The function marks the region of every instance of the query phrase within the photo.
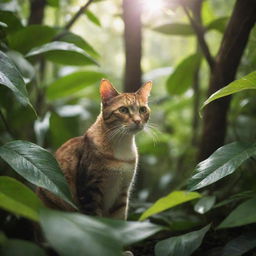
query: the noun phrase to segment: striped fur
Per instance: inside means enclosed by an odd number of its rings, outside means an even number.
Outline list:
[[[96,121],[86,132],[83,136],[70,139],[59,148],[56,153],[56,158],[68,182],[73,199],[78,205],[81,212],[85,214],[115,218],[122,219],[126,219],[128,210],[129,197],[136,171],[138,159],[138,155],[134,137],[137,132],[141,131],[148,120],[150,112],[147,101],[151,87],[151,82],[145,83],[137,93],[118,93],[108,80],[102,80],[100,90],[102,101],[102,107],[101,112]],[[75,210],[66,203],[42,188],[39,188],[37,193],[48,207],[70,211]]]

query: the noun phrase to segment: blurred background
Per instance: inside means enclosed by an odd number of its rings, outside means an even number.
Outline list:
[[[225,143],[237,140],[250,141],[255,140],[256,127],[255,104],[255,93],[248,91],[233,96],[232,101],[225,102],[212,112],[207,124],[207,112],[200,111],[202,104],[210,94],[231,82],[255,70],[256,56],[256,32],[252,25],[248,24],[247,34],[241,35],[233,29],[239,29],[240,20],[235,15],[243,1],[225,0],[196,0],[192,1],[170,0],[97,0],[88,2],[79,0],[39,0],[35,1],[17,0],[0,0],[0,21],[8,26],[1,25],[1,49],[11,58],[22,74],[26,83],[29,98],[37,113],[37,118],[31,108],[22,106],[7,87],[0,86],[0,108],[1,112],[0,133],[1,145],[13,139],[19,139],[31,141],[53,152],[68,139],[83,134],[94,121],[100,110],[99,84],[102,77],[107,78],[121,91],[135,91],[147,80],[153,80],[153,87],[150,103],[152,114],[150,121],[152,128],[150,133],[143,132],[137,135],[137,143],[140,154],[139,171],[132,198],[134,214],[138,214],[151,202],[175,189],[182,189],[198,162],[206,158],[219,147]],[[72,44],[83,50],[83,57],[76,48],[77,56],[69,52],[67,45],[58,45],[58,41]],[[222,71],[222,79],[217,86],[212,86],[218,65]],[[16,176],[2,161],[0,167],[4,174]],[[246,187],[250,182],[251,174],[246,173],[241,186]],[[225,57],[222,51],[224,46],[227,55],[239,55],[234,59]],[[52,50],[45,44],[57,42]],[[241,19],[251,14],[241,11]],[[249,163],[250,167],[255,169],[255,160]],[[227,29],[233,33],[226,35]],[[229,20],[234,13],[234,20]],[[215,60],[216,66],[211,65]],[[213,124],[215,119],[218,125]],[[65,51],[60,51],[63,46]]]

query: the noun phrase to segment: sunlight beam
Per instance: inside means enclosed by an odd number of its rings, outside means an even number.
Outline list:
[[[164,3],[163,0],[142,0],[142,5],[145,12],[151,14],[155,15],[159,14],[163,11],[164,7]]]

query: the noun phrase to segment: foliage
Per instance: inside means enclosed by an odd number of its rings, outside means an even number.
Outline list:
[[[147,53],[143,62],[146,78],[155,80],[157,85],[153,88],[152,119],[157,124],[160,131],[138,136],[138,146],[141,157],[140,170],[129,221],[113,220],[73,213],[62,212],[46,208],[33,190],[38,186],[51,192],[75,208],[65,179],[54,157],[51,153],[69,138],[79,136],[95,120],[100,108],[98,92],[99,79],[110,76],[115,81],[120,81],[123,59],[120,44],[120,9],[115,1],[94,1],[82,15],[87,18],[73,29],[68,28],[66,18],[73,14],[71,9],[78,6],[77,1],[67,1],[72,8],[67,8],[58,0],[46,0],[44,23],[40,24],[28,24],[30,2],[7,0],[0,3],[0,159],[0,202],[1,212],[0,255],[50,255],[49,247],[58,255],[118,255],[129,246],[136,255],[213,255],[217,248],[220,255],[243,255],[256,249],[255,218],[255,163],[256,145],[255,93],[256,75],[253,66],[256,62],[255,45],[255,30],[250,39],[238,75],[239,79],[227,85],[205,100],[206,83],[209,71],[205,64],[205,57],[199,50],[194,28],[178,1],[166,2],[165,10],[155,19],[144,12],[146,37],[142,46]],[[229,115],[227,143],[194,168],[199,141],[197,134],[200,130],[199,105],[217,104],[219,99],[232,94],[232,105]],[[226,28],[231,8],[231,1],[208,1],[203,2],[201,28],[212,53],[216,53],[216,48]],[[47,243],[37,245],[28,228],[22,226],[22,221],[38,225],[42,230]],[[107,13],[108,4],[116,7],[116,13]],[[193,7],[185,0],[189,13]],[[88,28],[87,35],[81,31]],[[156,137],[156,144],[150,136]],[[173,19],[170,24],[170,11]]]
[[[204,237],[206,233],[209,229],[211,225],[208,225],[200,230],[194,231],[180,236],[172,237],[162,241],[158,242],[155,247],[155,254],[156,256],[181,255],[188,256],[192,254],[201,244]]]
[[[191,190],[196,190],[206,186],[215,182],[221,179],[226,176],[231,174],[246,160],[252,156],[256,154],[256,144],[244,144],[236,142],[231,143],[220,148],[216,151],[207,159],[199,164],[196,169],[195,173],[189,181],[188,188]]]
[[[144,220],[150,216],[168,209],[180,204],[184,203],[188,201],[193,200],[202,196],[199,193],[195,192],[177,191],[175,191],[164,197],[155,202],[155,204],[145,211],[140,218],[140,220]]]

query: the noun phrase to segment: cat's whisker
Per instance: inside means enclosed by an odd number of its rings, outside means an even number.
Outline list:
[[[148,135],[152,138],[154,146],[155,147],[158,141],[158,137],[156,131],[154,131],[154,129],[148,125],[147,125],[144,130]]]
[[[149,126],[153,128],[158,129],[159,127],[159,125],[151,121],[148,121],[147,126]]]
[[[120,127],[117,128],[112,131],[112,134],[111,132],[107,138],[110,142],[111,141],[115,139],[120,133]]]

